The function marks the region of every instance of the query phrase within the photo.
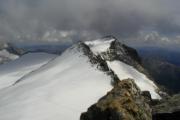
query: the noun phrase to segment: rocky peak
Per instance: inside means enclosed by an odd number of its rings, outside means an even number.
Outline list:
[[[120,60],[124,62],[132,64],[131,62],[136,62],[140,64],[141,64],[141,60],[136,50],[121,43],[118,39],[113,36],[107,36],[99,40],[85,42],[85,44],[89,46],[92,51],[97,55],[98,54],[102,56],[105,60],[113,61],[114,60]],[[100,48],[98,50],[97,46],[98,47]],[[96,47],[96,50],[93,49],[95,49]]]
[[[125,62],[126,61],[132,60],[134,60],[138,63],[141,64],[141,60],[136,50],[132,48],[127,46],[124,44],[123,44],[116,40],[115,42],[114,40],[111,44],[110,49],[111,52],[117,55],[114,59],[120,59],[122,57],[127,60],[123,61]],[[113,52],[116,51],[116,53]]]
[[[151,114],[151,110],[145,99],[141,94],[140,90],[134,82],[133,80],[129,79],[125,80],[124,80],[115,85],[115,87],[103,97],[95,104],[90,107],[87,112],[83,113],[80,120],[151,120],[152,118]]]

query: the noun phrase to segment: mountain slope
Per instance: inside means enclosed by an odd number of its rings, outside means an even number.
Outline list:
[[[31,72],[36,69],[37,69],[41,66],[45,64],[52,59],[56,57],[56,55],[43,53],[28,53],[18,59],[15,60],[5,64],[1,65],[0,66],[0,89],[11,86],[12,85],[19,79],[25,75]]]
[[[0,118],[3,120],[78,120],[82,112],[86,111],[88,107],[95,103],[103,96],[109,91],[113,88],[112,81],[115,81],[115,75],[117,80],[122,80],[125,78],[134,78],[136,83],[138,82],[141,83],[142,81],[138,79],[144,79],[143,74],[134,68],[138,66],[138,62],[130,56],[129,51],[120,45],[118,48],[121,48],[122,51],[113,51],[114,42],[118,42],[113,38],[107,38],[105,39],[101,39],[98,43],[94,40],[93,45],[91,42],[85,43],[80,42],[79,44],[73,46],[65,51],[62,55],[51,61],[47,63],[47,64],[17,80],[18,81],[14,85],[4,89],[0,90]],[[108,61],[113,62],[116,58],[116,53],[122,54],[122,56],[116,59],[128,60],[125,63],[123,60],[122,64],[127,67],[125,73],[117,77],[119,70],[115,70],[110,64],[108,67]],[[160,99],[160,97],[156,91],[157,89],[156,85],[152,81],[147,78],[146,81],[147,88],[142,90],[146,90],[151,92],[154,99]],[[132,76],[132,71],[137,73],[141,77],[137,79],[137,77]],[[97,53],[92,50],[92,47],[96,47]],[[118,68],[123,72],[124,67]],[[141,89],[141,84],[137,84]],[[123,79],[120,78],[122,75]],[[109,52],[112,51],[113,53]]]
[[[164,60],[149,58],[144,58],[143,61],[143,65],[148,71],[156,81],[159,85],[162,85],[174,93],[179,93],[180,91],[180,86],[179,88],[180,80],[180,67],[170,63]]]

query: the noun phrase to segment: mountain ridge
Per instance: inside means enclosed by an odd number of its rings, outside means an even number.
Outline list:
[[[91,46],[89,42],[80,42],[76,44],[69,48],[60,55],[54,59],[37,69],[23,77],[18,83],[6,89],[0,90],[0,113],[2,120],[19,120],[21,115],[23,120],[30,119],[38,120],[51,119],[66,119],[71,120],[80,119],[80,115],[87,110],[90,106],[94,104],[103,96],[108,92],[112,90],[112,88],[125,79],[132,78],[132,84],[137,84],[140,90],[138,93],[140,95],[144,91],[150,91],[146,94],[151,95],[152,99],[161,99],[158,90],[158,86],[152,81],[144,74],[139,71],[142,69],[136,70],[140,66],[136,52],[132,49],[128,50],[125,50],[129,47],[122,47],[123,45],[119,42],[119,46],[114,44],[115,40],[111,38],[106,38],[98,40],[92,41]],[[130,57],[132,53],[134,56]],[[125,88],[124,91],[129,90]],[[8,111],[9,115],[6,115]],[[133,102],[132,104],[137,104]]]

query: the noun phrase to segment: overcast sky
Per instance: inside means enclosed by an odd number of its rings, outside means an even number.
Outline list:
[[[30,42],[59,42],[63,44],[67,43],[71,43],[75,42],[79,40],[89,40],[108,35],[113,35],[125,42],[129,44],[145,45],[146,44],[169,45],[180,44],[180,0],[0,0],[0,41],[23,42],[29,43]]]

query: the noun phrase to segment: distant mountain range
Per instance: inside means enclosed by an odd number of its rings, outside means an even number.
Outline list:
[[[180,91],[180,86],[179,88],[180,80],[180,52],[178,51],[171,50],[167,49],[157,48],[147,47],[145,48],[139,48],[138,51],[142,59],[143,63],[143,65],[153,77],[156,81],[159,84],[164,86],[170,90],[171,91],[175,93],[179,93]]]
[[[180,66],[180,50],[174,50],[175,48],[173,50],[171,49],[166,48],[154,47],[140,47],[136,49],[138,50],[138,52],[140,55],[141,56],[144,58],[150,58],[156,60],[160,60],[165,61],[169,63],[173,64],[177,66]]]

